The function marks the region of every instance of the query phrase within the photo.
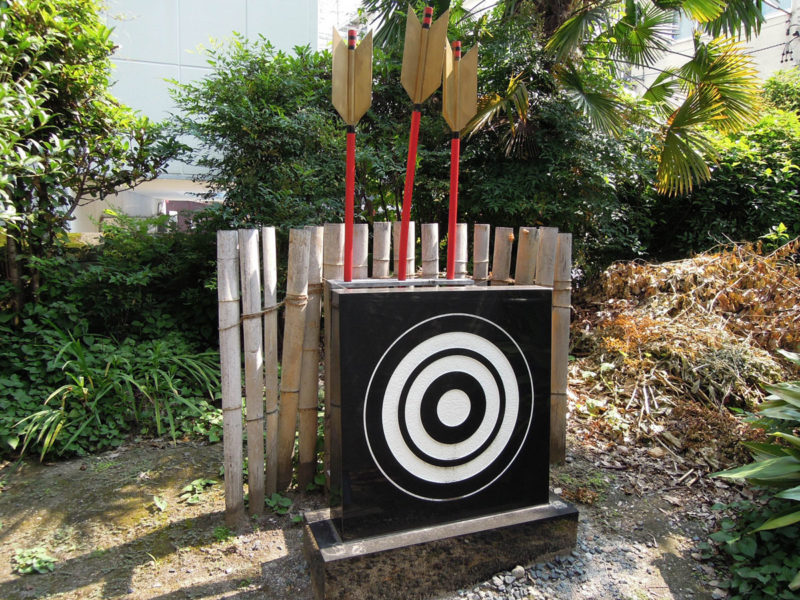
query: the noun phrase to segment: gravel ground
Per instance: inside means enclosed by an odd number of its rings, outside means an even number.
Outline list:
[[[183,486],[199,477],[218,477],[222,446],[140,444],[102,455],[44,466],[30,463],[12,472],[0,473],[4,487],[0,493],[0,596],[3,600],[117,598],[132,600],[237,599],[312,600],[308,567],[302,555],[302,529],[292,522],[291,514],[280,516],[270,513],[249,520],[238,532],[225,529],[222,485],[209,486],[196,504],[187,504],[178,497]],[[619,455],[573,442],[567,464],[551,470],[551,485],[566,497],[581,498],[578,543],[572,554],[543,564],[519,566],[472,587],[441,596],[435,600],[588,599],[676,599],[696,600],[725,598],[725,593],[711,585],[716,576],[711,566],[697,560],[696,543],[705,538],[713,524],[708,510],[709,492],[701,493],[700,483],[675,485],[676,477],[655,473],[665,461],[621,467],[608,461]],[[20,576],[12,571],[12,558],[20,548],[43,547],[56,561],[53,572]],[[294,514],[320,507],[322,495],[291,493]],[[167,503],[163,510],[154,505],[156,495]],[[447,588],[447,573],[441,573],[443,587]]]

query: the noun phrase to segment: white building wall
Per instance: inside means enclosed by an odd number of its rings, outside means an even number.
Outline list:
[[[796,46],[800,38],[792,34],[799,29],[793,22],[788,9],[792,7],[791,13],[795,15],[800,5],[800,0],[795,0],[791,3],[784,1],[785,10],[774,9],[765,5],[765,21],[762,25],[760,35],[749,40],[741,40],[751,57],[761,79],[766,79],[778,70],[790,68],[797,65],[800,60],[800,49]],[[688,29],[682,28],[680,37],[676,38],[670,48],[670,53],[666,55],[655,65],[656,69],[646,69],[638,75],[644,86],[649,86],[659,74],[658,70],[681,65],[693,54],[693,40]]]

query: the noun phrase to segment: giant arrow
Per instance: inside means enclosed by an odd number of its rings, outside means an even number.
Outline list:
[[[460,154],[460,132],[477,112],[477,46],[473,47],[462,59],[461,52],[461,42],[455,40],[451,51],[446,49],[443,79],[443,103],[442,114],[452,131],[451,142],[451,160],[447,260],[447,279],[454,279],[456,242],[459,164]]]
[[[332,72],[332,103],[345,122],[347,126],[346,196],[345,201],[345,236],[344,281],[352,281],[355,167],[355,126],[371,105],[372,75],[372,32],[368,33],[356,49],[356,30],[348,30],[348,38],[346,46],[338,31],[333,29]]]
[[[402,210],[402,218],[399,245],[401,256],[398,260],[398,280],[406,280],[408,235],[415,170],[421,105],[441,84],[443,63],[447,41],[446,36],[450,10],[444,12],[436,21],[432,23],[433,9],[430,0],[425,9],[422,24],[409,4],[401,76],[401,83],[409,95],[414,106],[412,116]]]

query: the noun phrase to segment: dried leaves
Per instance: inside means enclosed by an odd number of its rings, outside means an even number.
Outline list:
[[[797,239],[771,254],[761,255],[756,247],[744,245],[679,261],[654,265],[636,262],[614,264],[603,276],[603,297],[578,310],[579,317],[573,322],[573,338],[576,342],[575,355],[587,354],[571,364],[570,376],[573,417],[587,417],[586,435],[597,435],[618,445],[650,439],[651,459],[670,460],[703,474],[742,459],[739,441],[759,434],[733,417],[728,409],[747,409],[764,397],[759,384],[784,379],[787,369],[768,352],[778,347],[791,348],[800,341],[800,269],[797,262],[800,243]]]

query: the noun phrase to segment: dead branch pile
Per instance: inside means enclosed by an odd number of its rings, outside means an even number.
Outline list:
[[[748,410],[764,396],[759,384],[787,379],[790,368],[768,352],[776,348],[793,349],[800,340],[800,270],[797,259],[800,243],[798,239],[768,255],[749,245],[702,254],[691,259],[659,264],[632,262],[614,264],[603,276],[602,296],[585,302],[573,323],[574,360],[570,374],[574,417],[585,416],[594,430],[622,444],[648,438],[661,452],[685,456],[687,452],[714,470],[742,457],[741,438],[759,436],[731,415],[731,410]]]

